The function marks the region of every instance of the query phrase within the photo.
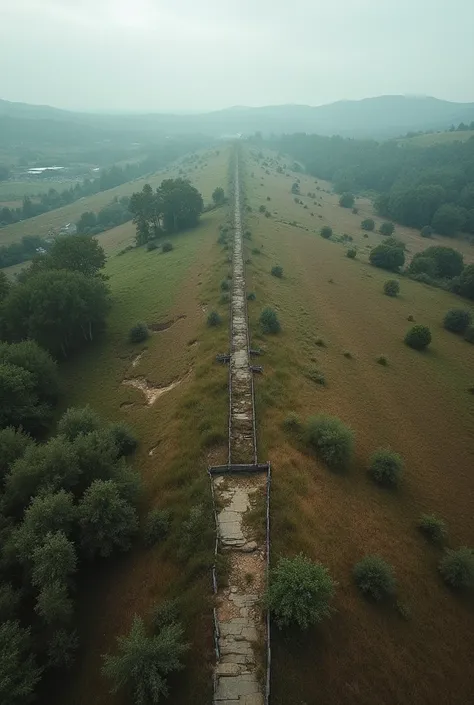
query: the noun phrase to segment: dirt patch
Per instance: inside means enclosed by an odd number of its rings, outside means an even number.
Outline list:
[[[132,359],[132,363],[131,364],[132,368],[136,368],[143,356],[145,351],[143,351],[137,355]]]
[[[142,392],[145,397],[147,406],[150,406],[154,404],[159,397],[177,387],[182,382],[184,378],[173,381],[171,384],[163,387],[153,385],[150,381],[143,377],[139,377],[131,379],[126,379],[122,381],[123,385],[135,388]]]
[[[120,404],[120,408],[123,409],[130,409],[130,408],[135,406],[136,405],[132,402],[124,402]]]
[[[156,441],[158,442],[152,447],[150,449],[148,452],[149,457],[153,456],[161,443],[161,439],[160,441]]]
[[[183,314],[175,317],[167,321],[163,322],[156,323],[152,323],[148,325],[149,329],[155,332],[162,332],[169,329],[176,323],[180,320],[185,319],[187,316]]]

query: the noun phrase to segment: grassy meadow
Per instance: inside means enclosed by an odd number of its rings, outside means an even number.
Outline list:
[[[426,147],[441,144],[451,143],[457,141],[464,142],[474,136],[474,130],[466,130],[464,131],[459,131],[422,134],[409,138],[402,138],[397,141],[405,146],[422,147]]]
[[[399,276],[401,292],[396,299],[383,295],[383,283],[395,275],[368,265],[369,247],[382,242],[382,235],[371,233],[365,238],[359,222],[370,215],[380,225],[367,200],[357,199],[358,215],[339,206],[329,184],[302,174],[276,172],[276,154],[265,153],[267,168],[253,158],[254,149],[246,149],[245,172],[247,202],[253,210],[245,218],[252,239],[246,241],[248,289],[257,295],[249,304],[252,344],[264,347],[264,375],[256,377],[257,408],[260,458],[272,461],[272,559],[302,551],[327,566],[338,584],[333,617],[308,633],[273,633],[272,705],[339,705],[343,703],[393,705],[463,705],[472,700],[472,634],[474,627],[474,606],[467,596],[451,593],[442,582],[436,567],[443,551],[427,543],[416,527],[420,513],[437,513],[448,523],[448,547],[474,546],[472,514],[474,446],[474,396],[467,391],[474,383],[474,347],[442,327],[443,315],[451,308],[474,309],[472,304],[456,296]],[[355,430],[355,457],[347,472],[330,471],[281,425],[289,412],[295,412],[303,419],[319,413],[335,415]],[[393,565],[398,585],[396,597],[383,606],[370,603],[361,597],[352,579],[353,564],[369,553],[378,553]],[[381,490],[368,479],[368,457],[379,447],[390,447],[404,456],[405,470],[400,487],[393,491]],[[404,334],[413,325],[407,317],[430,327],[434,341],[424,354],[404,346]],[[422,239],[416,231],[396,226],[395,235],[406,242],[410,255],[433,244],[454,245],[447,238]],[[262,336],[257,319],[265,305],[276,308],[283,330],[278,336]],[[349,234],[358,250],[357,260],[347,259],[344,245],[320,238],[319,229],[330,224],[336,235]],[[297,205],[289,189],[298,176],[304,205]],[[468,262],[473,262],[474,247],[454,240]],[[274,264],[283,266],[283,279],[269,275]],[[262,204],[273,214],[269,219],[258,211]],[[387,366],[376,363],[379,356],[386,356]],[[326,384],[315,382],[321,375]],[[305,196],[315,191],[316,199]]]
[[[215,354],[228,348],[228,305],[220,304],[220,283],[228,271],[227,254],[217,242],[219,227],[228,217],[226,206],[203,215],[198,228],[173,236],[173,252],[133,250],[121,255],[109,254],[106,269],[112,293],[112,306],[105,338],[61,368],[65,393],[63,407],[89,404],[107,419],[127,421],[141,442],[133,462],[144,480],[142,516],[153,506],[171,510],[172,526],[168,539],[148,550],[138,544],[127,554],[86,579],[79,610],[81,648],[77,664],[61,683],[45,684],[44,702],[73,705],[118,705],[126,700],[109,693],[110,684],[101,676],[102,654],[115,650],[115,638],[129,630],[134,613],[147,617],[153,604],[167,597],[180,597],[187,639],[191,645],[185,672],[170,680],[174,703],[211,702],[211,666],[213,659],[211,589],[208,567],[213,556],[213,525],[206,465],[225,460],[227,448],[228,368],[215,363]],[[195,172],[194,182],[208,200],[213,189],[220,184],[227,189],[228,148],[223,148],[219,155],[209,153],[206,168]],[[181,556],[182,526],[191,508],[202,504],[204,523],[192,538],[192,550]],[[149,406],[142,391],[122,383],[137,377],[156,389],[178,383]],[[143,344],[131,345],[127,339],[129,328],[138,321],[145,321],[154,331]],[[224,322],[217,329],[206,326],[207,312],[218,309]],[[113,230],[105,234],[113,239]]]

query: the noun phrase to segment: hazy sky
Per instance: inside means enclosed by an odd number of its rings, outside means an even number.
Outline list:
[[[231,106],[300,103],[316,105],[342,99],[356,99],[384,94],[422,94],[460,101],[474,101],[474,0],[277,0],[82,0],[0,0],[0,98],[74,109],[177,110],[206,110]]]

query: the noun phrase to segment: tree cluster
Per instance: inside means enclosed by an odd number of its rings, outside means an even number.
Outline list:
[[[275,144],[276,148],[295,157],[305,164],[307,172],[317,177],[334,182],[336,191],[342,194],[369,190],[379,194],[375,203],[378,213],[382,216],[411,227],[422,228],[429,224],[438,233],[450,236],[459,231],[474,233],[474,173],[472,167],[474,160],[474,137],[462,143],[457,141],[420,147],[404,146],[396,140],[381,142],[370,140],[346,139],[338,136],[326,137],[315,135],[296,134],[282,136]]]
[[[96,235],[107,230],[118,226],[131,220],[133,216],[129,209],[129,197],[125,196],[119,198],[115,197],[113,201],[96,213],[91,211],[83,212],[76,224],[78,234],[85,234]]]
[[[196,226],[203,211],[203,201],[202,196],[199,192],[188,180],[181,178],[164,180],[154,192],[150,185],[146,184],[141,191],[133,194],[130,199],[129,208],[137,229],[136,239],[137,245],[143,245],[165,233],[170,234],[178,232],[184,229]]]
[[[23,236],[20,241],[6,245],[0,246],[0,269],[8,267],[30,260],[37,252],[39,248],[46,250],[49,248],[49,244],[44,240],[38,236]]]
[[[90,408],[69,409],[60,420],[57,435],[44,443],[37,443],[21,429],[8,426],[0,431],[0,702],[22,705],[31,701],[42,674],[50,669],[68,667],[72,662],[79,641],[74,626],[74,600],[79,572],[88,570],[91,560],[105,558],[128,549],[138,528],[136,505],[140,489],[139,477],[127,464],[124,456],[137,444],[129,430],[120,424],[105,424]],[[54,376],[54,364],[46,356],[42,362],[46,373]],[[37,388],[42,385],[38,377]],[[46,376],[42,383],[47,386]]]

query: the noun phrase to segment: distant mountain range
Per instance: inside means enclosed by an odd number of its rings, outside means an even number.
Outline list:
[[[235,107],[203,114],[177,115],[166,114],[120,115],[108,115],[71,112],[50,107],[16,103],[0,100],[0,134],[3,126],[10,131],[15,139],[21,139],[23,131],[31,139],[33,133],[44,128],[48,134],[54,129],[67,137],[68,130],[83,137],[87,134],[96,139],[104,138],[105,134],[112,132],[138,140],[153,139],[154,135],[171,135],[201,133],[217,137],[238,134],[251,134],[260,130],[263,134],[302,132],[330,135],[337,134],[345,136],[386,138],[404,134],[408,131],[443,130],[461,122],[470,123],[474,120],[474,103],[456,103],[429,97],[381,96],[357,101],[340,101],[323,106],[289,105],[257,107]]]

